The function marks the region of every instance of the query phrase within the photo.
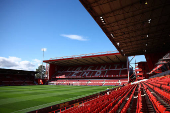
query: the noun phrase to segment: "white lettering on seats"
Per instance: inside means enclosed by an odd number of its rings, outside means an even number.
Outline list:
[[[69,71],[70,67],[69,67],[67,71]]]
[[[100,69],[105,69],[106,68],[106,64],[105,66],[101,66]]]
[[[75,72],[72,76],[76,76],[77,73],[78,73],[80,72]]]
[[[75,70],[78,71],[82,68],[80,67],[79,67]]]
[[[115,68],[116,70],[117,68],[117,66],[121,64],[114,64]]]
[[[86,76],[91,72],[83,72],[85,73],[81,76]]]
[[[98,70],[95,75],[96,76],[102,75],[101,74],[101,70]]]
[[[90,67],[86,70],[93,70],[91,68],[95,66],[88,66]]]

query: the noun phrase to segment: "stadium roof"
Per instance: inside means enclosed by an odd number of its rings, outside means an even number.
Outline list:
[[[129,56],[136,55],[141,55],[149,53],[164,52],[166,52],[170,50],[170,16],[170,0],[80,0],[80,1],[86,9],[91,15],[101,28],[120,53],[123,55]]]
[[[101,64],[112,63],[125,62],[127,61],[127,57],[125,56],[123,56],[119,53],[112,52],[108,51],[110,52],[105,52],[93,53],[87,54],[75,55],[71,56],[59,57],[54,58],[56,59],[44,60],[43,62],[51,64],[55,64],[61,66],[69,66],[84,65],[88,65]]]
[[[33,73],[34,74],[39,73],[35,71],[30,71],[22,70],[8,69],[0,68],[0,74],[17,74],[17,75],[21,74],[21,75]]]

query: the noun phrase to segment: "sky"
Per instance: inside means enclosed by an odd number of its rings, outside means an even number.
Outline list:
[[[102,52],[109,51],[115,51],[116,49],[95,21],[78,0],[0,0],[0,68],[18,69],[27,70],[31,70],[35,71],[38,66],[42,64],[43,56],[42,48],[46,48],[46,51],[44,53],[44,60],[47,60],[51,58],[58,57],[76,55],[82,54]],[[143,55],[135,58],[132,62],[137,61],[146,61]]]

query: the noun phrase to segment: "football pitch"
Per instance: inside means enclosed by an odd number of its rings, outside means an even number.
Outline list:
[[[47,85],[35,85],[31,86],[4,86],[0,87],[0,113],[23,113],[34,110],[46,107],[57,104],[76,99],[90,95],[106,90],[108,86],[65,86]],[[114,86],[109,86],[109,88],[112,88]]]

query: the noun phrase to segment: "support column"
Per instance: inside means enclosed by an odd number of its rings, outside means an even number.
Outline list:
[[[52,64],[49,64],[49,79],[50,81],[52,76],[55,72],[56,65]]]

